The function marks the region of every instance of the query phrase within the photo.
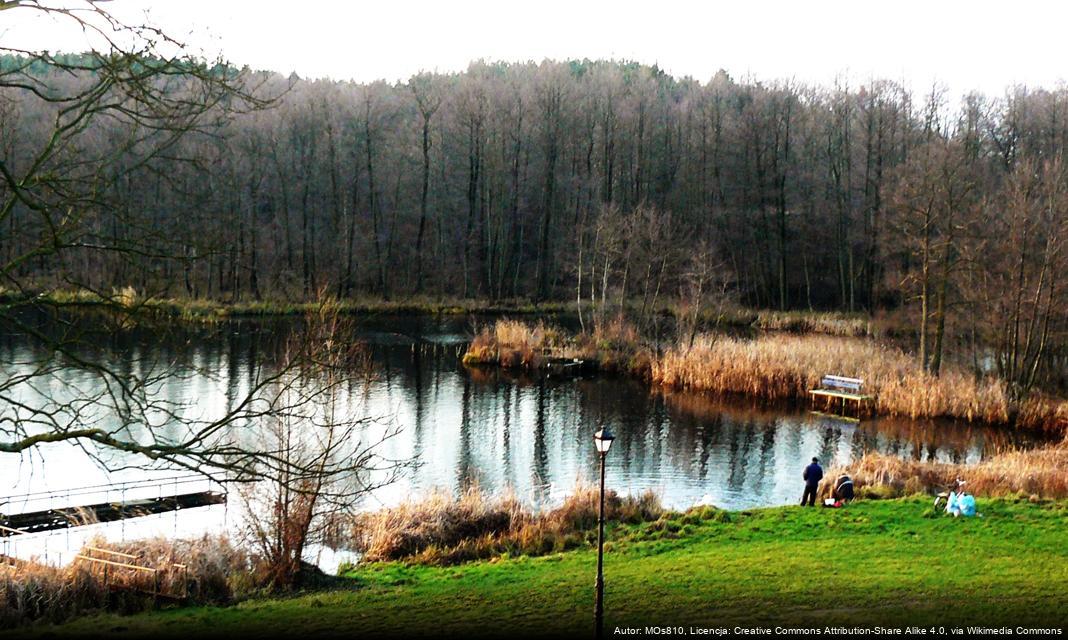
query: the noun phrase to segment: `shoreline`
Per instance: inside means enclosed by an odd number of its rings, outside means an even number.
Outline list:
[[[933,517],[927,497],[889,500],[861,500],[841,509],[774,507],[727,513],[708,508],[668,514],[653,521],[609,524],[605,554],[608,627],[642,627],[654,624],[697,626],[771,625],[808,626],[817,617],[821,626],[933,624],[1011,625],[1063,625],[1068,581],[1064,527],[1060,526],[1068,502],[1003,498],[980,499],[981,518]],[[262,594],[225,606],[193,606],[128,615],[111,612],[86,612],[60,624],[33,624],[8,630],[13,637],[62,637],[87,633],[100,628],[121,628],[129,636],[188,637],[206,634],[221,637],[299,629],[307,636],[336,636],[356,624],[368,636],[425,633],[498,636],[503,620],[512,636],[570,635],[589,626],[596,544],[586,539],[572,548],[537,556],[509,554],[441,566],[395,561],[372,563],[345,571],[333,587],[280,595]],[[962,563],[947,553],[964,535],[980,563]],[[820,583],[818,590],[797,582],[800,574]],[[920,604],[913,595],[919,584],[927,595]],[[849,548],[849,561],[831,560]],[[766,612],[756,621],[751,616],[756,610]],[[841,609],[842,598],[854,605]],[[985,586],[974,592],[976,580]]]
[[[697,332],[697,349],[674,346],[657,353],[633,327],[615,320],[602,329],[566,334],[554,325],[548,326],[538,317],[576,317],[574,302],[533,302],[528,300],[426,299],[403,300],[357,299],[330,301],[344,315],[453,316],[480,315],[495,319],[495,325],[509,324],[509,316],[521,317],[510,330],[512,337],[501,340],[491,335],[476,335],[463,356],[463,364],[540,371],[545,358],[580,359],[594,363],[599,371],[621,374],[664,387],[727,396],[736,395],[760,401],[809,402],[809,392],[827,372],[879,380],[873,415],[949,419],[1045,434],[1068,434],[1068,399],[1035,392],[1021,403],[1010,399],[1002,384],[993,378],[969,382],[970,374],[948,366],[941,377],[918,372],[910,357],[892,341],[908,333],[906,327],[858,313],[729,309],[713,317],[702,315],[697,324],[717,330],[754,332],[747,344],[793,341],[774,354],[749,353],[737,347],[731,357],[749,359],[750,373],[740,372],[715,351],[724,344],[741,342],[732,337]],[[299,317],[319,308],[322,303],[266,301],[238,302],[175,298],[142,298],[129,287],[106,296],[86,291],[56,291],[44,297],[0,291],[0,303],[15,309],[43,305],[72,310],[100,310],[123,314],[124,322],[128,317],[186,322],[197,325],[243,320]],[[823,339],[822,347],[838,347],[850,340],[869,349],[851,355],[852,365],[836,362],[815,370],[812,343]],[[864,373],[860,368],[891,357],[894,376],[873,368]],[[654,314],[677,320],[676,310],[667,305]],[[793,359],[808,359],[807,368],[778,366]],[[720,358],[720,363],[699,361]]]
[[[182,320],[205,322],[252,318],[279,318],[300,316],[316,310],[321,306],[321,302],[297,302],[277,300],[243,301],[223,301],[207,299],[140,297],[121,292],[108,296],[90,292],[68,292],[60,291],[41,296],[15,296],[0,291],[0,304],[7,304],[14,308],[38,306],[48,306],[67,309],[97,309],[155,314]],[[499,302],[476,299],[428,299],[413,300],[349,299],[333,301],[341,314],[389,314],[419,316],[424,315],[553,315],[569,312],[568,304],[560,302],[503,301]]]
[[[1057,437],[1068,435],[1068,399],[1035,393],[1020,401],[1011,398],[1002,382],[992,377],[980,379],[949,366],[937,377],[920,370],[910,354],[879,340],[848,336],[764,332],[748,340],[711,333],[699,334],[691,344],[654,350],[628,325],[615,322],[590,334],[569,334],[540,322],[534,325],[516,320],[501,319],[475,336],[461,360],[467,366],[485,366],[513,370],[542,371],[554,363],[573,359],[600,371],[628,375],[668,390],[681,390],[725,396],[736,395],[767,402],[809,403],[809,390],[818,387],[821,376],[832,373],[864,378],[865,392],[873,395],[872,415],[918,419],[948,419]]]
[[[229,301],[201,298],[143,296],[128,288],[105,294],[89,291],[55,290],[46,294],[34,292],[18,295],[0,288],[0,304],[15,308],[39,305],[73,309],[102,309],[116,311],[153,313],[181,320],[211,322],[232,319],[287,317],[303,315],[319,308],[322,302],[275,299]],[[738,306],[715,312],[702,312],[697,319],[698,323],[732,329],[853,336],[903,336],[911,332],[910,328],[888,319],[877,319],[865,312],[850,312],[815,310],[797,310],[781,311]],[[359,298],[329,299],[342,314],[389,314],[419,316],[479,315],[494,316],[578,316],[574,300],[552,300],[461,298],[417,296],[403,299]],[[646,311],[651,315],[675,320],[684,313],[671,304],[665,304]],[[627,308],[638,309],[637,302],[631,302]],[[588,305],[584,305],[583,312],[589,313]]]

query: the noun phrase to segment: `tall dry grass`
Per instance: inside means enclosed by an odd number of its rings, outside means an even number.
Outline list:
[[[494,364],[507,368],[536,368],[540,365],[546,342],[546,336],[552,334],[541,321],[533,325],[509,319],[499,319],[493,325],[483,327],[471,342],[463,358],[464,364]]]
[[[493,325],[485,326],[474,336],[463,357],[464,364],[492,364],[508,369],[537,370],[552,359],[580,359],[594,361],[601,370],[625,372],[648,378],[652,363],[652,352],[645,344],[636,328],[622,317],[618,316],[598,325],[589,332],[569,337],[557,328],[540,322],[533,324],[507,319],[499,319]]]
[[[989,496],[1023,495],[1051,499],[1068,498],[1068,440],[1059,444],[1030,450],[1005,452],[973,465],[965,465],[914,461],[881,454],[868,454],[844,468],[830,469],[827,478],[835,478],[842,472],[849,473],[861,495],[895,496],[939,490],[950,485],[958,478],[966,480],[968,490],[974,494]],[[830,494],[829,482],[820,491]]]
[[[394,507],[357,516],[352,526],[351,547],[362,552],[364,562],[403,560],[421,564],[445,565],[498,556],[506,553],[516,555],[539,555],[580,547],[595,540],[600,495],[596,488],[582,485],[558,507],[549,511],[537,512],[525,507],[512,495],[488,496],[475,486],[458,497],[439,492],[420,500],[409,501]],[[610,520],[639,522],[655,520],[665,513],[657,497],[652,491],[637,497],[621,497],[610,490],[606,495],[606,518]]]
[[[83,566],[54,567],[33,562],[6,562],[0,568],[0,629],[10,628],[35,620],[58,622],[85,611],[104,609],[111,603],[107,586]]]
[[[751,325],[756,328],[768,331],[779,331],[852,337],[875,336],[880,332],[876,323],[866,316],[833,312],[777,311],[764,310],[757,312]]]
[[[150,592],[158,585],[142,572],[111,567],[105,577],[101,566],[80,559],[60,568],[35,562],[6,559],[0,566],[0,630],[39,620],[58,622],[86,612],[108,610],[129,613],[148,609],[158,604]],[[253,591],[256,584],[253,562],[248,555],[233,545],[224,536],[206,536],[198,539],[173,541],[161,538],[116,544],[94,539],[88,546],[134,555],[124,563],[160,569],[159,592],[171,594],[188,593],[188,602],[200,604],[217,604],[226,603]],[[80,555],[105,556],[86,547]],[[185,564],[184,572],[173,565]]]
[[[899,349],[875,340],[853,336],[866,320],[843,317],[781,314],[767,317],[768,322],[789,324],[796,321],[826,323],[830,326],[808,328],[842,335],[768,333],[749,339],[709,333],[655,355],[635,328],[620,317],[598,326],[594,331],[568,338],[555,328],[503,319],[479,331],[464,356],[464,363],[487,363],[509,368],[538,369],[548,357],[576,357],[596,360],[602,370],[630,373],[669,387],[725,394],[738,394],[766,400],[805,400],[824,374],[837,374],[865,379],[864,391],[875,397],[873,410],[878,414],[914,418],[948,418],[1014,426],[1057,434],[1068,434],[1068,401],[1034,394],[1019,403],[1012,400],[1003,382],[991,377],[982,379],[952,366],[944,366],[940,376],[933,376],[919,367],[914,357]]]
[[[625,373],[648,379],[652,370],[654,351],[646,344],[637,328],[620,314],[608,321],[597,325],[588,335],[580,335],[577,339],[596,359],[601,370]]]
[[[672,387],[722,393],[742,394],[774,400],[807,398],[809,390],[818,386],[822,375],[831,373],[865,379],[865,392],[875,395],[875,411],[880,414],[930,418],[943,417],[1000,424],[1013,423],[1024,427],[1068,434],[1068,402],[1032,398],[1017,406],[1012,403],[1003,384],[995,379],[976,380],[974,376],[947,367],[938,378],[924,372],[911,357],[899,349],[865,339],[810,335],[770,334],[749,340],[717,335],[701,335],[691,348],[681,345],[667,351],[652,364],[653,381]]]
[[[244,550],[232,543],[227,536],[206,535],[198,538],[176,540],[160,537],[121,543],[96,542],[90,544],[134,556],[131,564],[158,568],[160,576],[159,586],[160,592],[173,594],[184,592],[190,601],[200,603],[225,603],[253,591],[257,584],[258,561]]]

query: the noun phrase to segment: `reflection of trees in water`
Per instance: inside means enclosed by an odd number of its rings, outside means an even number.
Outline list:
[[[728,488],[734,491],[738,491],[744,486],[745,478],[745,468],[751,441],[755,434],[756,428],[754,423],[747,421],[743,422],[727,422],[728,427],[728,466],[729,470],[726,482]]]
[[[772,429],[763,429],[761,437],[759,464],[759,472],[755,484],[755,488],[759,491],[764,489],[766,484],[766,479],[773,474],[772,466],[774,455],[775,433]]]
[[[460,442],[456,473],[457,473],[457,486],[462,489],[470,486],[472,478],[471,435],[472,426],[471,421],[471,405],[472,385],[469,378],[464,377],[462,385],[461,404]]]
[[[711,420],[698,424],[692,429],[684,429],[682,435],[678,440],[684,443],[685,450],[694,452],[694,460],[695,476],[703,480],[708,478],[709,470],[709,464],[711,453],[718,445],[722,436],[723,414],[717,414]],[[692,439],[685,434],[693,434]]]
[[[607,377],[562,381],[492,368],[462,369],[453,344],[377,344],[373,354],[376,378],[373,384],[350,388],[354,402],[362,394],[365,408],[385,400],[407,417],[403,437],[411,452],[428,462],[415,486],[450,485],[455,489],[478,478],[490,490],[509,485],[522,492],[532,479],[568,489],[579,474],[588,478],[595,467],[591,433],[602,424],[611,425],[618,438],[609,460],[609,474],[623,474],[632,488],[652,487],[720,497],[719,491],[745,496],[773,496],[787,482],[796,482],[806,456],[817,455],[828,462],[878,451],[920,460],[973,461],[1015,443],[1012,434],[976,425],[882,418],[851,424],[816,416],[796,407],[765,408],[750,399],[728,400],[698,394],[665,392],[631,380]],[[217,394],[219,404],[232,403],[263,366],[270,366],[278,336],[252,327],[218,332],[203,340],[172,339],[147,348],[131,338],[118,339],[129,370],[166,364],[182,371],[207,370],[214,377],[170,381],[164,393],[174,394],[176,401],[207,398],[205,391]],[[9,352],[8,360],[28,359],[32,354],[0,335],[0,351]]]
[[[784,417],[793,419],[803,426],[828,430],[820,455],[833,456],[838,440],[851,430],[855,430],[851,450],[856,456],[868,451],[892,453],[920,460],[941,456],[954,457],[958,460],[990,455],[1006,448],[1029,443],[1025,437],[1007,430],[989,426],[945,420],[914,420],[905,418],[883,417],[864,421],[855,425],[811,414],[799,409],[779,408],[765,409],[745,399],[728,399],[693,393],[665,391],[663,395],[665,405],[682,422],[682,416],[712,421],[718,415],[728,416],[735,421],[751,420],[769,424]]]
[[[501,459],[502,471],[502,476],[507,484],[514,484],[514,471],[512,467],[511,444],[512,418],[515,411],[512,404],[513,386],[508,384],[502,384],[497,387],[501,395],[500,402],[503,434]]]
[[[918,461],[936,460],[944,462],[973,463],[1005,449],[1028,444],[1027,439],[1004,429],[949,421],[919,420],[908,420],[896,418],[881,418],[871,421],[865,421],[856,427],[861,446],[855,448],[855,454],[860,455],[867,451],[876,451]]]
[[[619,456],[613,453],[610,466],[617,468],[632,476],[657,475],[661,469],[666,445],[670,444],[669,424],[664,413],[656,410],[645,387],[632,382],[612,379],[601,379],[581,382],[577,386],[579,403],[590,408],[591,425],[584,435],[590,444],[583,443],[592,450],[592,430],[606,423],[614,430],[617,440],[612,449],[619,446]]]
[[[841,426],[835,426],[828,429],[821,429],[821,441],[817,457],[826,464],[832,459],[837,443],[841,436]],[[801,459],[799,462],[803,462]]]
[[[546,384],[543,379],[537,386],[536,403],[536,412],[534,430],[534,466],[533,473],[539,482],[547,482],[550,477],[548,473],[549,464],[545,441],[548,411],[549,395]]]
[[[232,410],[236,402],[239,400],[238,395],[239,381],[241,377],[240,354],[241,347],[240,342],[235,332],[230,332],[227,336],[226,363],[227,367],[227,378],[226,401],[228,409]]]
[[[411,349],[411,366],[413,385],[412,401],[414,405],[413,436],[414,446],[413,451],[416,456],[420,456],[422,452],[425,411],[424,384],[424,349]]]

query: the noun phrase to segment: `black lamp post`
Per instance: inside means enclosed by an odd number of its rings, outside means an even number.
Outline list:
[[[598,531],[598,552],[597,563],[595,615],[596,625],[596,637],[599,639],[603,637],[603,616],[604,612],[603,603],[604,588],[603,573],[603,555],[605,512],[605,459],[615,437],[606,426],[594,434],[594,439],[600,460],[600,501]]]

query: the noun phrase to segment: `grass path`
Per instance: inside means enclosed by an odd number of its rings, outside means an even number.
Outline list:
[[[781,508],[731,514],[709,509],[638,526],[615,526],[606,558],[606,625],[609,632],[616,626],[862,626],[1068,626],[1068,501],[1035,504],[1002,500],[980,502],[984,518],[972,520],[925,517],[926,499],[862,502],[841,510]],[[279,599],[252,600],[233,607],[179,609],[125,617],[110,614],[81,619],[63,626],[40,626],[22,632],[29,635],[87,635],[110,631],[122,635],[173,637],[211,635],[219,637],[365,635],[480,636],[591,635],[594,552],[586,549],[538,558],[508,558],[443,568],[388,563],[353,571],[346,588]]]

